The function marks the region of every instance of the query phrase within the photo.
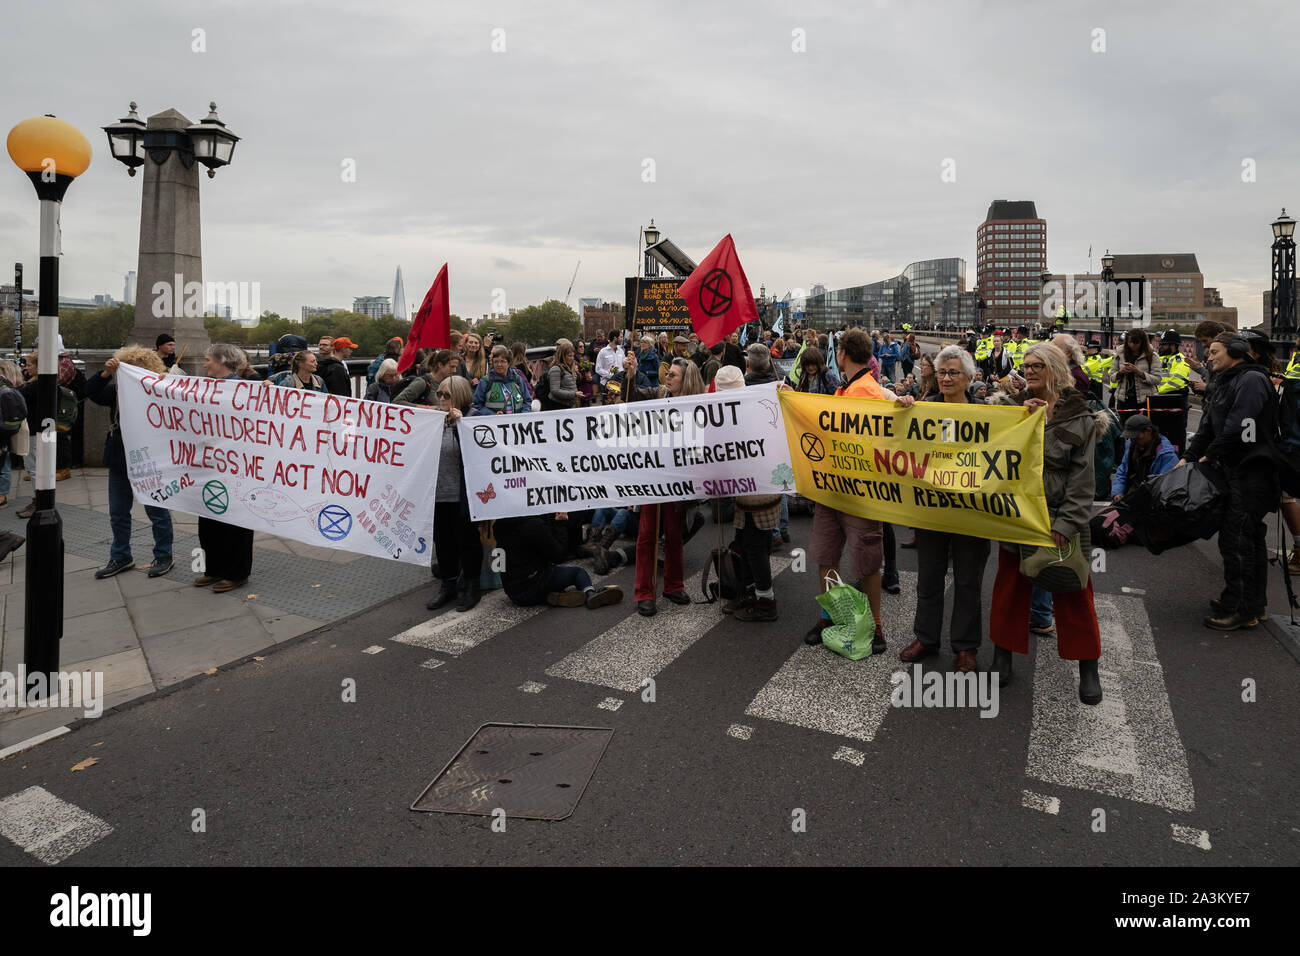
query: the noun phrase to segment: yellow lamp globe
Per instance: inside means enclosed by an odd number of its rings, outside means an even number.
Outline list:
[[[7,136],[7,148],[12,161],[24,172],[74,178],[82,174],[90,164],[92,156],[91,145],[85,136],[71,124],[51,116],[40,116],[23,120],[13,127]]]

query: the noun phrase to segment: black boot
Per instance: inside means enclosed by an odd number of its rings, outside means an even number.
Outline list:
[[[472,609],[480,601],[480,590],[477,577],[468,583],[461,595],[456,608],[457,612],[463,612]]]
[[[1013,676],[1012,665],[1012,652],[1004,648],[995,645],[992,665],[990,671],[998,674],[998,681],[999,687],[1006,687],[1011,681]]]
[[[426,604],[426,610],[437,610],[456,598],[458,593],[457,580],[453,578],[441,580],[441,590],[432,597]]]
[[[1098,660],[1079,660],[1080,681],[1079,688],[1079,695],[1081,702],[1090,705],[1095,705],[1100,703],[1103,697],[1098,670]]]
[[[598,543],[601,548],[608,549],[613,546],[618,537],[617,531],[611,526],[607,526],[601,530]]]

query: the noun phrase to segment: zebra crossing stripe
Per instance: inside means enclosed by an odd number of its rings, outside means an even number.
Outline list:
[[[397,642],[455,656],[472,649],[492,637],[528,620],[547,609],[547,605],[516,607],[502,589],[484,597],[473,610],[463,613],[451,611],[417,625],[391,638]]]
[[[114,829],[103,820],[37,786],[25,790],[0,800],[0,835],[44,863],[55,865],[112,833]]]
[[[1059,660],[1052,642],[1039,642],[1034,678],[1034,709],[1026,775],[1044,782],[1102,793],[1184,812],[1196,806],[1183,743],[1177,731],[1143,600],[1137,597],[1098,594],[1095,600],[1102,642],[1099,670],[1104,696],[1099,706],[1081,705],[1077,695],[1078,670],[1076,662]]]
[[[657,675],[715,626],[723,621],[717,604],[693,604],[678,606],[660,598],[658,614],[649,618],[633,613],[545,671],[547,675],[629,692],[639,691],[644,681]],[[772,557],[773,577],[790,567],[790,559]]]
[[[892,673],[901,667],[896,653],[910,643],[915,612],[916,573],[900,572],[901,595],[882,594],[884,633],[891,646],[883,656],[851,661],[821,646],[801,645],[758,693],[744,714],[868,742],[873,740],[887,713],[891,710]]]

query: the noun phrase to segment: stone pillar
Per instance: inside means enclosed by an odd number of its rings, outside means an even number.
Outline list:
[[[166,161],[159,166],[149,157],[143,165],[143,183],[134,325],[130,341],[152,348],[159,333],[165,332],[175,337],[177,355],[185,354],[182,363],[187,372],[200,373],[203,355],[210,342],[202,321],[206,298],[203,284],[199,202],[199,176],[202,166],[189,157],[188,168],[181,152],[169,149]],[[184,131],[192,122],[173,108],[147,118],[148,131]]]

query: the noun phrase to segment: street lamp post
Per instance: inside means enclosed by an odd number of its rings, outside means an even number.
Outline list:
[[[135,320],[131,334],[137,342],[152,343],[161,331],[173,336],[179,353],[189,356],[184,363],[196,368],[209,342],[203,322],[203,286],[200,223],[198,165],[206,166],[210,179],[220,167],[229,165],[238,138],[216,115],[216,103],[210,103],[210,113],[201,123],[194,123],[172,108],[141,121],[133,101],[127,116],[105,127],[111,156],[126,166],[131,177],[143,167]]]
[[[1287,361],[1296,347],[1297,319],[1297,301],[1295,284],[1296,266],[1296,255],[1294,238],[1295,220],[1288,216],[1284,207],[1279,218],[1272,223],[1274,242],[1272,246],[1272,278],[1270,328],[1271,337],[1284,353],[1278,357]]]
[[[656,228],[652,217],[650,224],[643,229],[644,242],[646,250],[660,240],[660,231]],[[657,260],[647,252],[644,256],[643,270],[646,278],[654,278],[659,276],[659,265]]]
[[[1114,316],[1111,312],[1110,305],[1114,283],[1114,273],[1113,269],[1114,257],[1107,249],[1101,260],[1102,266],[1101,277],[1102,281],[1101,298],[1102,317],[1100,322],[1105,349],[1109,350],[1112,346],[1114,327]]]
[[[84,135],[70,124],[48,115],[30,118],[17,124],[8,134],[7,147],[11,159],[32,181],[40,202],[40,239],[38,343],[37,418],[41,425],[36,441],[35,510],[28,522],[25,603],[24,663],[29,675],[47,674],[44,691],[48,694],[59,665],[59,641],[62,635],[63,597],[63,553],[62,522],[55,505],[56,430],[55,425],[59,355],[58,281],[61,202],[71,182],[88,168],[93,153]]]

